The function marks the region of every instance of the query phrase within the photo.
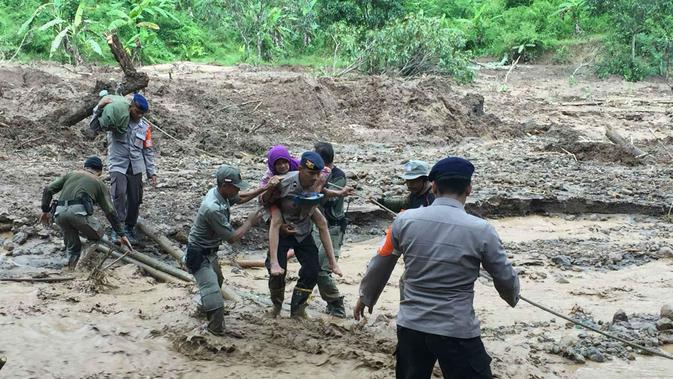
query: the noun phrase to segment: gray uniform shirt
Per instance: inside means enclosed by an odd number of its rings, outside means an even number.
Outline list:
[[[108,150],[108,163],[110,172],[126,173],[130,164],[131,166],[133,175],[146,172],[148,178],[156,175],[155,154],[152,146],[151,131],[151,126],[144,118],[137,122],[130,121],[129,126],[126,133],[122,134],[115,132],[107,132]]]
[[[481,265],[490,273],[500,296],[512,306],[518,301],[519,285],[518,277],[507,258],[501,242],[494,228],[484,220],[467,214],[459,200],[439,197],[428,207],[408,210],[397,217],[392,226],[392,239],[395,250],[404,256],[405,270],[403,291],[397,318],[398,325],[421,332],[457,338],[472,338],[480,336],[480,325],[473,308],[474,286]],[[373,306],[390,276],[399,255],[377,256],[370,263],[360,287],[360,295],[364,304]]]
[[[305,192],[300,183],[298,171],[293,171],[286,175],[280,183],[279,187],[280,197],[278,203],[285,223],[294,225],[296,232],[295,237],[298,242],[303,241],[311,232],[313,224],[311,218],[317,206],[301,206],[295,201],[295,196]]]
[[[218,192],[217,187],[213,187],[208,192],[202,201],[191,229],[188,238],[188,243],[205,249],[216,248],[220,245],[223,240],[227,240],[233,236],[234,230],[230,223],[230,207],[238,201],[238,197],[234,199],[226,199]]]

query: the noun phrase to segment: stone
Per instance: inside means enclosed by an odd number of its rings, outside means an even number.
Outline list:
[[[569,282],[566,278],[562,276],[558,276],[556,279],[556,282],[562,284],[568,284]]]
[[[609,254],[609,259],[615,263],[621,261],[623,258],[623,253],[619,252],[613,252]]]
[[[17,232],[12,238],[12,242],[13,242],[16,244],[20,245],[26,242],[28,238],[28,234],[24,232]]]
[[[673,330],[673,320],[665,317],[657,321],[656,324],[657,329],[661,331],[666,330]]]
[[[569,257],[564,255],[559,255],[552,258],[551,261],[555,264],[559,266],[570,266],[573,264],[572,263]]]
[[[659,249],[659,253],[660,257],[665,258],[673,258],[673,249],[669,247],[665,246],[666,247],[662,247]]]
[[[9,252],[13,251],[15,247],[13,242],[9,240],[6,240],[3,244],[3,248]]]
[[[588,359],[595,362],[605,362],[606,359],[605,358],[603,354],[597,349],[591,349],[588,356]]]
[[[673,344],[673,332],[669,333],[662,333],[664,332],[660,333],[659,338],[658,337],[659,344],[665,345],[669,344]]]
[[[673,305],[671,304],[666,304],[664,305],[663,305],[660,311],[660,318],[665,318],[672,319],[673,321]]]
[[[613,315],[613,319],[612,321],[613,323],[624,322],[628,322],[628,317],[625,312],[624,310],[620,309]]]

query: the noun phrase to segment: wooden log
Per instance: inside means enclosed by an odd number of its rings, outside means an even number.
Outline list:
[[[263,260],[235,260],[235,263],[242,268],[260,268],[265,267],[265,261]]]
[[[609,140],[615,144],[619,146],[626,152],[630,154],[635,158],[639,159],[644,157],[648,154],[639,149],[629,142],[615,131],[609,126],[606,126],[606,135]]]
[[[122,257],[122,261],[136,265],[144,271],[150,276],[162,282],[183,283],[180,279],[136,260],[114,250],[107,246],[101,245],[97,245],[97,249],[106,254],[110,254],[115,257],[118,258]]]
[[[74,277],[58,277],[48,278],[50,277],[44,278],[29,278],[23,277],[25,278],[0,278],[0,281],[17,282],[32,282],[51,283],[68,281],[76,279]]]
[[[127,95],[133,92],[146,88],[149,82],[149,78],[147,74],[136,70],[116,34],[106,35],[108,44],[113,55],[125,74],[120,84],[114,82],[106,81],[97,81],[93,91],[82,98],[75,104],[70,104],[66,107],[54,111],[46,115],[41,121],[49,124],[56,120],[62,125],[71,126],[92,115],[93,109],[99,101],[99,92],[105,89],[110,93],[118,93],[122,95]]]
[[[169,265],[136,251],[129,252],[127,249],[120,247],[109,241],[105,240],[100,241],[114,250],[121,251],[125,253],[127,252],[129,257],[142,263],[187,282],[192,281],[192,276],[186,272],[178,268]]]
[[[179,265],[182,266],[182,258],[184,254],[181,250],[173,245],[167,237],[159,232],[153,227],[144,221],[139,221],[137,224],[138,229],[148,237],[154,241],[162,250],[167,253],[173,257],[177,260]]]

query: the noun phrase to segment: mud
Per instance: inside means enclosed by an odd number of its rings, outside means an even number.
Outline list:
[[[255,182],[265,171],[264,152],[271,144],[284,143],[297,155],[320,139],[334,142],[338,164],[359,189],[349,206],[350,224],[340,262],[345,275],[337,281],[349,307],[353,307],[362,273],[391,218],[364,200],[369,196],[404,194],[404,187],[396,175],[408,159],[436,160],[450,154],[468,157],[477,166],[473,192],[466,210],[493,221],[522,280],[522,294],[565,314],[572,314],[632,340],[671,351],[670,329],[657,330],[660,309],[670,297],[673,256],[670,211],[673,200],[669,146],[673,138],[669,125],[673,114],[668,103],[656,101],[671,93],[665,82],[626,83],[580,76],[574,85],[567,80],[575,67],[519,65],[509,76],[507,92],[500,91],[504,72],[483,70],[474,85],[456,86],[446,79],[429,77],[409,80],[380,77],[327,78],[296,68],[217,67],[183,62],[142,68],[150,75],[149,97],[159,166],[158,188],[146,187],[142,216],[182,248],[200,200],[212,184],[213,170],[224,162],[241,166],[245,178]],[[219,251],[227,284],[235,289],[243,301],[228,304],[227,326],[242,336],[211,337],[201,330],[204,320],[192,299],[197,290],[190,285],[159,284],[128,264],[110,270],[104,287],[91,292],[86,271],[75,272],[76,281],[50,284],[0,282],[1,355],[9,357],[1,372],[9,377],[230,377],[291,378],[301,374],[319,378],[348,377],[385,378],[394,376],[395,322],[401,266],[396,269],[373,315],[361,323],[327,317],[317,291],[309,306],[310,321],[297,322],[288,318],[289,308],[275,321],[262,316],[268,306],[266,272],[260,269],[241,270],[233,261],[237,258],[263,259],[266,247],[266,230],[257,226],[239,245],[223,245]],[[106,154],[103,137],[88,143],[81,134],[84,122],[68,128],[43,117],[93,88],[96,78],[120,78],[118,69],[99,67],[73,67],[41,64],[0,66],[0,277],[59,276],[66,261],[58,231],[35,225],[42,186],[57,175],[79,166],[85,154]],[[608,377],[669,377],[673,366],[663,358],[646,356],[584,331],[524,303],[510,310],[484,280],[476,284],[476,307],[494,372],[499,378]],[[636,161],[604,138],[604,126],[610,126],[650,155]],[[174,265],[151,241],[142,241],[138,249]],[[234,207],[233,224],[240,224],[255,204]],[[294,260],[289,265],[289,292],[299,266]],[[612,322],[613,315],[622,308],[630,322]]]

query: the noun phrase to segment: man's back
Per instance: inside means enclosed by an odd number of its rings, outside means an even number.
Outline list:
[[[500,241],[494,229],[485,221],[467,214],[459,201],[447,198],[437,198],[431,206],[407,211],[400,215],[393,224],[392,232],[395,248],[402,253],[405,263],[404,287],[397,324],[411,329],[444,336],[463,338],[479,337],[479,322],[475,317],[473,307],[474,283],[478,277],[481,263],[497,280],[497,286],[501,296],[509,302],[518,292],[518,279],[506,257]]]

